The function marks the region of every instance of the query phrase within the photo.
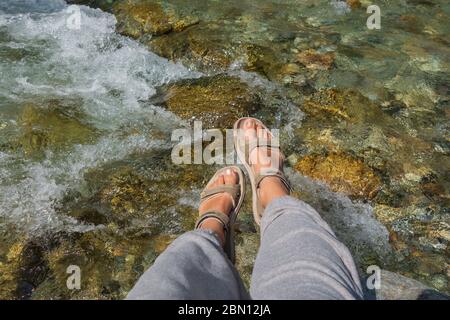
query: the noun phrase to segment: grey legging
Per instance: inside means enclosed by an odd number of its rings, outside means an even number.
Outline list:
[[[349,250],[336,237],[328,225],[312,207],[302,201],[286,196],[275,200],[266,208],[261,224],[261,245],[255,262],[249,296],[237,271],[225,255],[214,233],[202,230],[191,231],[179,237],[157,258],[155,262],[141,277],[128,295],[127,299],[283,299],[363,299],[363,293],[354,262]]]

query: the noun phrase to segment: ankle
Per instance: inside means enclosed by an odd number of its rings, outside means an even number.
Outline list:
[[[280,180],[279,178],[275,177],[268,177],[261,181],[259,192],[259,197],[261,201],[261,205],[265,208],[273,201],[278,198],[289,195],[289,192],[285,186]]]
[[[214,218],[208,218],[202,222],[199,228],[200,229],[213,231],[218,237],[220,241],[221,246],[223,247],[225,242],[225,233],[224,229],[223,224],[216,219]]]

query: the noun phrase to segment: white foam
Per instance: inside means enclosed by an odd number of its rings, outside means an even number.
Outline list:
[[[331,0],[330,5],[334,8],[335,12],[339,15],[342,15],[351,12],[351,9],[348,4],[344,1],[335,0]]]
[[[87,170],[108,162],[122,159],[131,153],[170,147],[165,142],[154,139],[148,136],[134,135],[123,139],[112,136],[101,139],[98,143],[91,145],[77,145],[66,157],[48,152],[46,160],[38,163],[25,163],[21,169],[23,177],[18,183],[0,185],[0,217],[17,223],[19,227],[29,232],[40,232],[50,229],[56,229],[64,227],[65,230],[73,230],[81,227],[76,220],[66,216],[58,215],[55,209],[55,203],[63,197],[66,191],[71,189],[82,190],[84,181],[84,174]]]
[[[13,17],[7,20],[6,26],[9,34],[16,40],[16,46],[31,48],[39,52],[39,60],[34,57],[24,59],[17,63],[0,66],[0,71],[9,76],[0,81],[0,95],[11,98],[11,90],[18,99],[33,99],[34,95],[62,97],[81,96],[84,102],[82,106],[85,112],[92,117],[92,121],[102,127],[116,128],[131,119],[138,119],[143,111],[140,102],[149,98],[155,93],[155,87],[179,79],[197,77],[201,74],[192,72],[179,64],[175,64],[148,51],[147,48],[132,40],[121,36],[115,33],[116,20],[114,16],[88,7],[81,7],[81,30],[69,30],[66,24],[68,14],[65,10],[48,14],[26,14]]]
[[[141,102],[153,95],[157,86],[181,79],[199,77],[200,73],[192,72],[181,65],[173,63],[150,52],[143,45],[115,33],[115,16],[81,5],[81,30],[70,30],[65,23],[68,17],[65,5],[61,7],[49,0],[29,2],[27,8],[23,0],[5,14],[0,14],[0,24],[9,36],[6,42],[0,42],[0,46],[26,51],[25,57],[18,61],[0,61],[0,108],[4,105],[8,107],[31,101],[43,101],[56,98],[65,101],[72,99],[80,102],[79,108],[84,112],[88,123],[102,130],[104,136],[94,145],[77,145],[65,153],[46,153],[45,160],[38,162],[21,158],[18,154],[0,154],[0,218],[14,224],[20,229],[30,232],[41,232],[47,230],[88,230],[94,226],[83,225],[72,218],[56,212],[55,207],[69,189],[83,190],[84,184],[83,174],[88,169],[97,167],[107,162],[123,159],[132,153],[159,148],[171,148],[164,142],[154,139],[147,133],[153,128],[167,132],[180,125],[178,118],[160,108]],[[127,137],[128,128],[138,128],[142,134]],[[0,113],[0,119],[11,121],[12,117]]]

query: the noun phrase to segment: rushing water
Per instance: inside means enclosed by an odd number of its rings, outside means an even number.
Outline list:
[[[95,229],[94,225],[81,222],[57,211],[58,203],[69,190],[85,191],[84,173],[103,164],[121,160],[136,152],[142,153],[169,147],[166,142],[152,137],[151,130],[158,129],[170,135],[170,130],[180,125],[179,120],[162,109],[141,103],[155,93],[155,87],[173,81],[188,77],[197,77],[198,74],[155,55],[136,42],[116,34],[114,16],[94,9],[83,7],[81,12],[85,27],[78,31],[68,29],[66,23],[69,16],[64,1],[1,1],[0,10],[5,12],[0,15],[0,132],[0,195],[0,230],[5,243],[17,238],[38,236],[47,232],[70,231],[84,232]],[[76,124],[76,128],[89,128],[88,132],[96,132],[83,143],[65,146],[63,140],[60,147],[54,150],[44,150],[44,154],[35,155],[33,147],[28,155],[23,149],[24,144],[16,145],[14,141],[23,138],[28,141],[34,137],[24,137],[20,127],[27,121],[27,109],[31,118],[46,110],[57,114],[53,125],[66,117],[58,114],[68,112],[69,122],[72,121],[70,113],[83,114],[82,121]],[[140,130],[128,135],[135,127]],[[76,101],[67,105],[66,101]]]
[[[79,32],[72,32],[66,28],[67,15],[62,4],[54,7],[55,12],[37,13],[41,8],[50,9],[38,1],[35,7],[20,7],[16,10],[32,13],[1,15],[2,53],[1,75],[2,143],[6,144],[16,137],[17,119],[27,104],[43,100],[44,106],[48,101],[77,99],[77,107],[85,116],[83,121],[90,126],[102,131],[102,138],[91,144],[74,146],[72,150],[61,154],[49,152],[42,161],[24,160],[20,154],[4,151],[2,155],[1,217],[20,222],[20,227],[32,231],[49,227],[54,228],[63,221],[54,215],[54,202],[61,198],[66,190],[79,184],[83,171],[105,162],[121,159],[136,150],[149,150],[162,146],[148,134],[135,135],[131,137],[119,137],[124,128],[160,126],[165,129],[170,126],[170,117],[152,108],[143,108],[139,102],[154,94],[154,88],[167,82],[195,75],[184,68],[158,57],[136,43],[114,33],[115,20],[113,16],[94,9],[83,8],[82,16],[88,27]],[[14,11],[14,6],[7,11]]]
[[[187,123],[151,100],[160,87],[184,79],[201,78],[217,69],[196,71],[190,63],[175,63],[152,53],[144,43],[117,34],[114,14],[80,5],[82,24],[81,30],[72,29],[66,24],[71,13],[64,0],[7,0],[0,3],[0,283],[0,297],[13,298],[122,298],[142,272],[175,236],[192,227],[198,192],[215,168],[178,167],[170,163],[171,131]],[[178,1],[166,2],[184,13],[197,15],[202,21],[217,21],[233,49],[246,42],[263,46],[284,46],[276,58],[284,63],[305,48],[315,48],[319,53],[335,52],[334,68],[324,71],[310,70],[307,77],[284,75],[281,81],[245,71],[239,55],[227,72],[258,90],[275,115],[266,118],[281,126],[285,145],[294,158],[305,151],[309,134],[324,137],[327,132],[324,123],[303,121],[304,113],[294,105],[304,103],[291,85],[301,81],[316,91],[326,88],[353,89],[383,110],[379,113],[366,113],[349,109],[350,116],[356,115],[349,128],[341,125],[337,131],[351,130],[351,135],[338,134],[326,141],[338,141],[339,148],[355,153],[383,173],[384,185],[376,204],[354,199],[331,191],[327,185],[302,176],[290,168],[287,172],[294,186],[324,217],[353,252],[361,270],[374,263],[420,279],[432,274],[436,289],[448,292],[448,278],[441,266],[448,266],[448,182],[448,107],[450,56],[448,36],[450,6],[443,1],[381,1],[383,32],[370,32],[365,28],[366,11],[352,9],[344,1],[209,1]],[[247,213],[239,225],[242,232],[239,239],[240,269],[248,277],[259,238]],[[90,284],[79,293],[64,288],[67,264],[80,264]],[[432,171],[433,182],[444,188],[442,196],[421,195],[418,173]],[[393,213],[408,211],[387,228],[374,217],[378,205],[392,206]],[[414,229],[416,221],[439,224],[443,235],[433,243]],[[412,240],[399,249],[390,247],[390,230]],[[392,149],[384,136],[389,134],[402,142],[401,147]],[[409,257],[421,257],[421,250],[431,254],[411,263]],[[107,10],[112,1],[98,1]],[[398,270],[392,266],[397,260],[403,263]]]

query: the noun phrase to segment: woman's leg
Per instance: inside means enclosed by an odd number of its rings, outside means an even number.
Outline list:
[[[153,265],[143,274],[134,287],[128,294],[127,299],[245,299],[250,298],[235,268],[223,250],[224,238],[224,226],[217,220],[212,218],[204,220],[199,230],[189,232],[179,237],[158,257]],[[200,214],[211,211],[218,211],[227,214],[231,211],[233,202],[229,194],[223,193],[205,201],[201,205],[199,210]],[[235,184],[239,181],[237,174],[232,171],[228,171],[219,177],[209,188],[213,188],[225,184]]]
[[[288,196],[289,192],[278,176],[268,176],[261,180],[258,186],[258,199],[265,210],[261,222],[261,246],[255,262],[250,293],[254,299],[362,299],[363,295],[359,279],[353,259],[349,251],[336,237],[328,225],[313,208],[303,202]],[[249,162],[255,176],[262,172],[281,170],[281,161],[273,161],[273,159],[281,159],[280,149],[268,147],[263,146],[253,149],[249,156]],[[256,120],[248,119],[243,124],[244,135],[250,144],[256,145],[255,140],[270,141],[271,136]]]
[[[256,299],[363,299],[363,294],[357,271],[352,257],[349,251],[336,237],[330,228],[314,209],[304,202],[288,196],[275,199],[266,207],[262,220],[261,229],[262,242],[255,263],[252,277],[251,296]]]
[[[132,300],[139,299],[149,300],[160,299],[200,300],[213,299],[225,299],[229,300],[248,299],[248,295],[236,270],[222,249],[220,241],[214,232],[206,230],[196,230],[186,233],[178,238],[157,258],[155,262],[141,277],[135,286],[128,294],[127,298]]]

